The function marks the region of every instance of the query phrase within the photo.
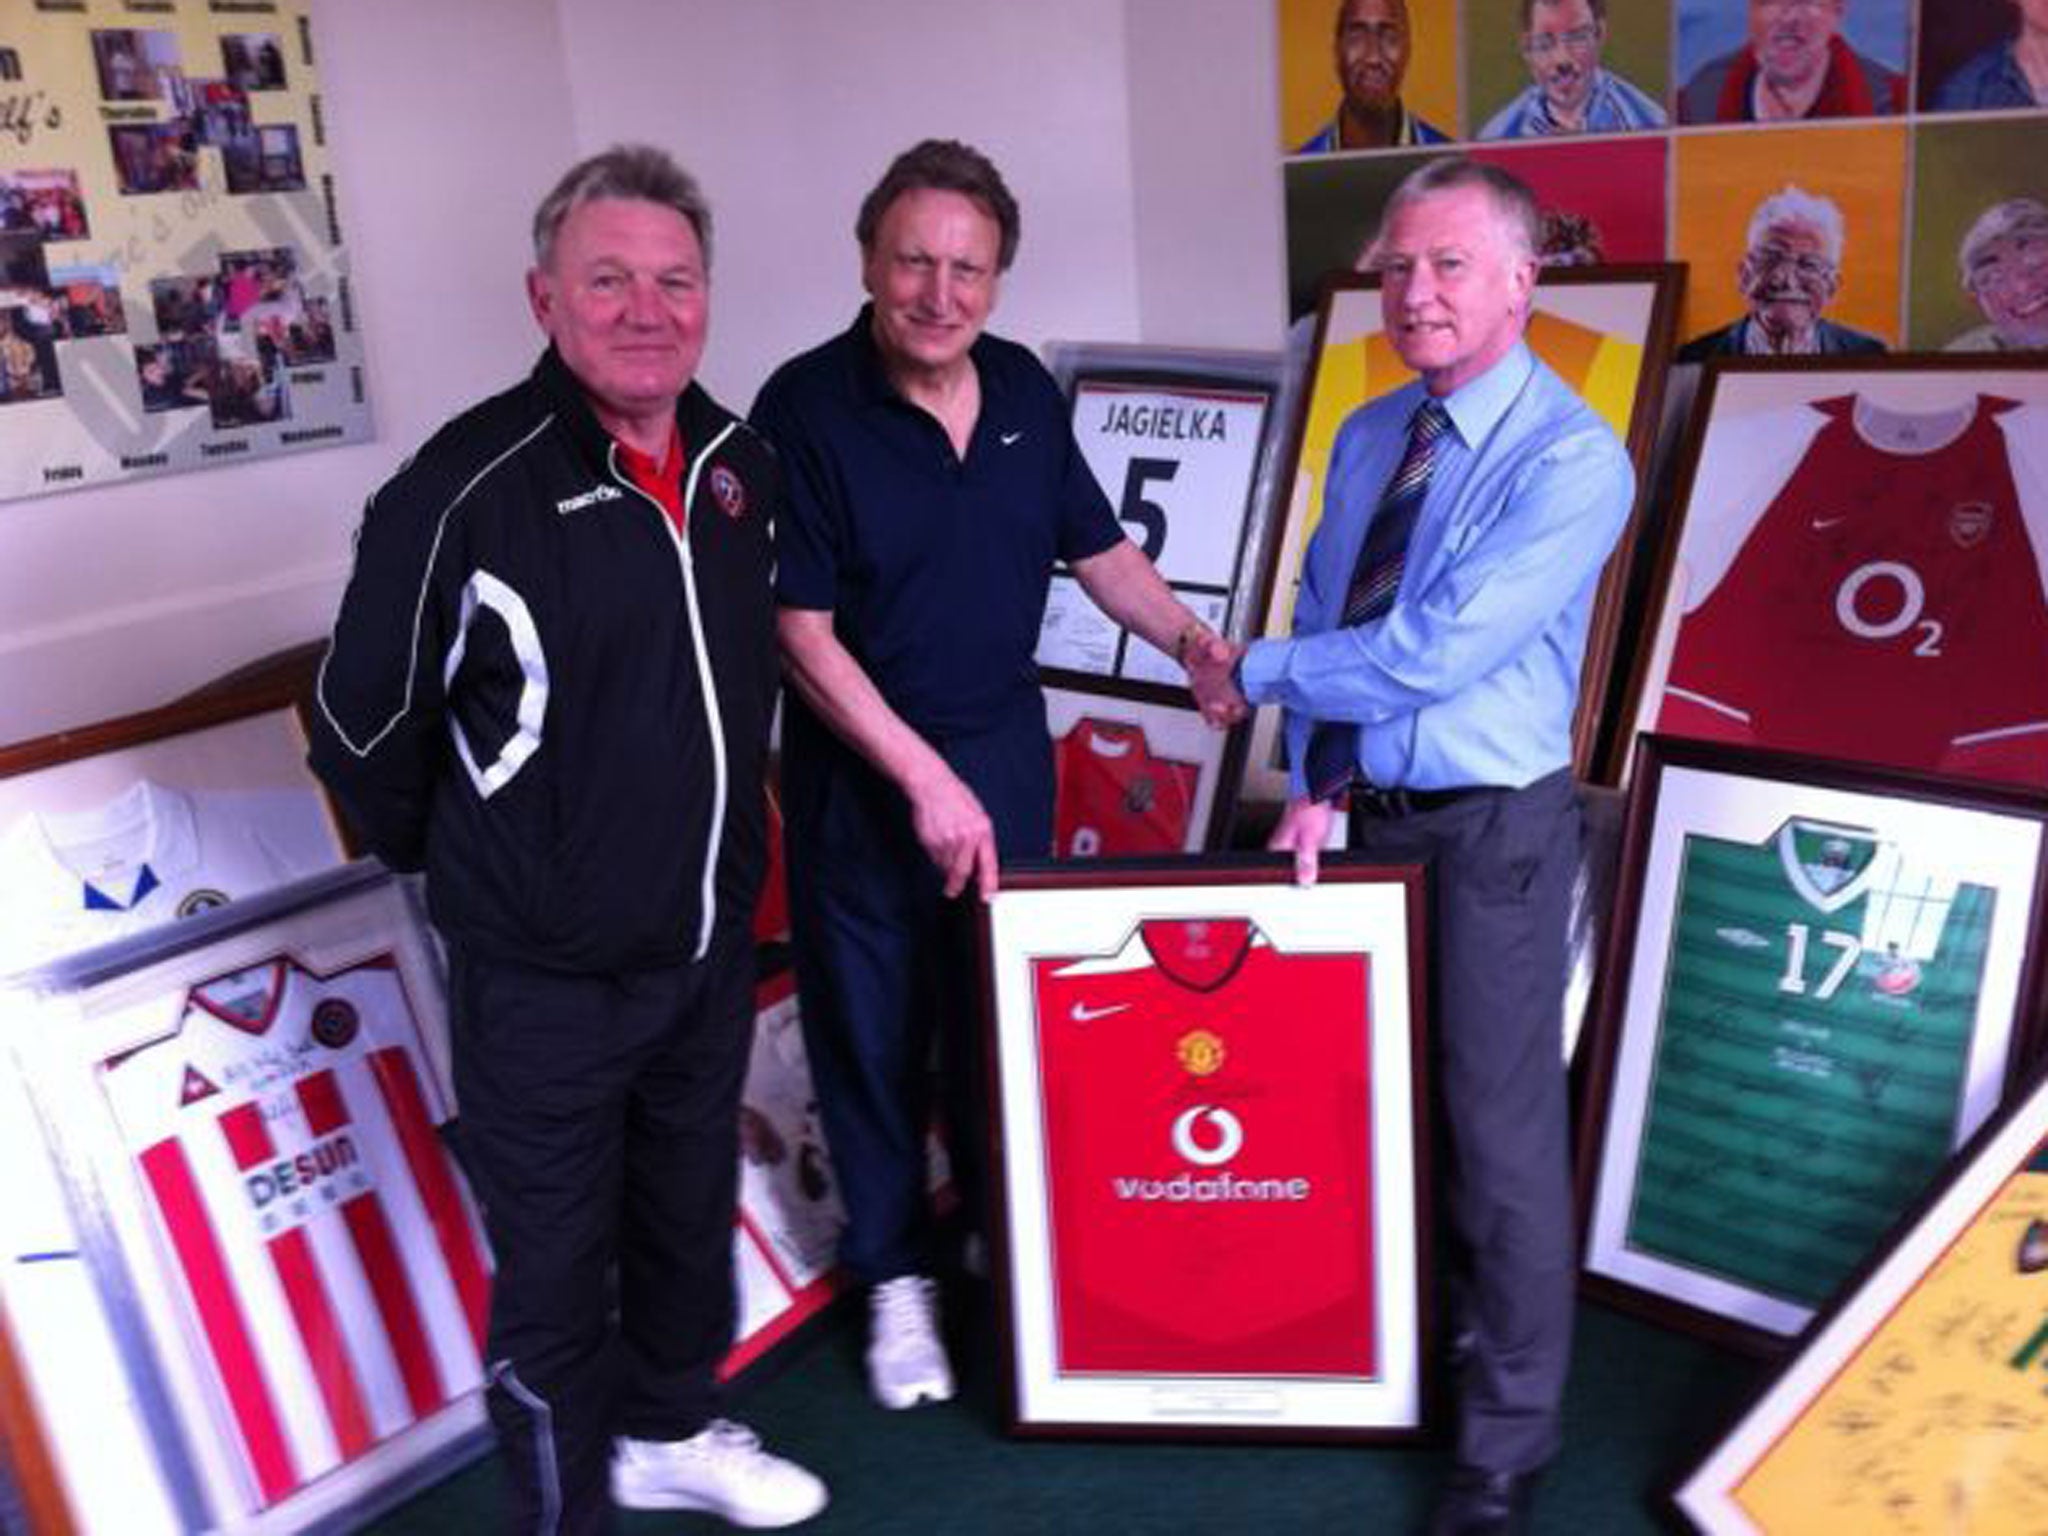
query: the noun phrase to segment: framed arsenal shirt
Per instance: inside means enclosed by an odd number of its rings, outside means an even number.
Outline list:
[[[1316,888],[1297,887],[1277,863],[1010,870],[986,913],[990,1022],[999,1089],[995,1132],[1014,1426],[1022,1432],[1398,1436],[1421,1428],[1424,1271],[1419,961],[1421,878],[1416,870],[1335,866]]]

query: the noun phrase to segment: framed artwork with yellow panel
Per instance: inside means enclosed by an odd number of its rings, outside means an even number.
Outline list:
[[[1603,575],[1589,636],[1580,709],[1574,723],[1574,767],[1583,777],[1591,767],[1606,676],[1611,668],[1622,593],[1641,522],[1641,486],[1657,421],[1684,269],[1674,263],[1549,270],[1539,279],[1527,339],[1533,351],[1596,409],[1628,448],[1639,478],[1638,505]],[[1278,638],[1290,634],[1303,557],[1321,515],[1325,471],[1338,429],[1350,412],[1412,379],[1385,332],[1376,276],[1346,276],[1327,284],[1312,349],[1293,450],[1255,635]],[[1277,708],[1257,711],[1243,792],[1249,799],[1280,800],[1288,794]]]
[[[1901,1225],[1880,1257],[1808,1335],[1802,1348],[1675,1491],[1675,1504],[1696,1529],[1713,1535],[1810,1531],[2034,1531],[2048,1522],[2048,1084],[2042,1082],[1962,1153],[1919,1214]]]

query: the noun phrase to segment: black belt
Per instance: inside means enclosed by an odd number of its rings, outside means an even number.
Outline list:
[[[1475,797],[1499,792],[1495,786],[1470,786],[1440,789],[1404,789],[1355,784],[1349,789],[1349,808],[1354,813],[1374,820],[1392,820],[1444,808]]]

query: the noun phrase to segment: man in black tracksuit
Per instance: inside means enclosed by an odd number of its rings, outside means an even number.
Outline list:
[[[551,345],[527,380],[449,422],[369,501],[318,692],[311,758],[372,848],[396,868],[425,868],[430,909],[448,944],[459,1149],[482,1206],[497,1261],[488,1350],[489,1404],[514,1493],[514,1529],[554,1533],[604,1529],[611,1499],[628,1507],[705,1509],[750,1526],[793,1524],[824,1506],[823,1485],[713,1413],[714,1368],[730,1342],[738,1106],[753,1018],[751,916],[764,872],[764,758],[776,684],[770,538],[781,492],[770,451],[693,382],[708,319],[709,214],[693,181],[658,150],[621,147],[573,168],[537,211],[529,299]]]

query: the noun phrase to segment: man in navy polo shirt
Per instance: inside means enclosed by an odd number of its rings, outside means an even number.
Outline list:
[[[1033,658],[1054,563],[1063,560],[1109,617],[1177,657],[1218,645],[1122,532],[1074,441],[1059,389],[1026,349],[982,332],[1018,243],[1018,207],[992,163],[962,143],[927,140],[899,156],[862,204],[856,226],[868,303],[845,333],[779,368],[756,401],[752,421],[778,448],[790,489],[777,552],[780,641],[793,687],[785,716],[783,769],[794,943],[808,1050],[849,1219],[840,1258],[871,1290],[870,1387],[887,1408],[949,1398],[953,1379],[936,1331],[924,1148],[931,1103],[927,1063],[938,1040],[955,1178],[973,1219],[980,1191],[982,1123],[972,1042],[978,1013],[966,926],[953,902],[972,884],[984,899],[996,889],[999,859],[1050,852],[1054,780],[1050,744]]]

